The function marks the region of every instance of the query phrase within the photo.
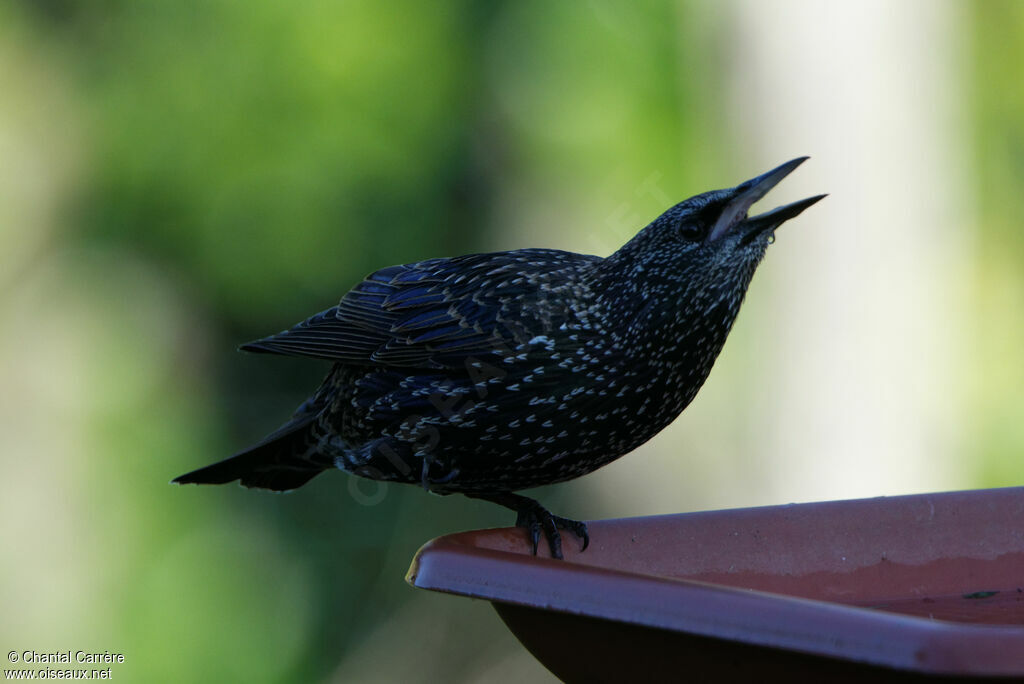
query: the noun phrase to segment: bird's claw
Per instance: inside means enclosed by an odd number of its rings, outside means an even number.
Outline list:
[[[552,558],[563,559],[560,529],[570,531],[582,540],[581,552],[589,546],[589,535],[585,523],[555,515],[536,502],[531,502],[533,505],[525,506],[518,511],[516,526],[524,528],[532,547],[533,554],[537,555],[541,529],[547,538]]]
[[[524,528],[532,547],[533,554],[537,555],[538,547],[541,531],[543,531],[548,542],[552,558],[563,559],[559,529],[570,531],[582,540],[582,551],[589,547],[589,534],[585,523],[554,515],[538,502],[525,496],[509,492],[463,492],[469,497],[493,502],[517,512],[516,526]]]
[[[589,545],[589,536],[586,524],[580,521],[554,516],[555,523],[558,528],[570,531],[582,540],[581,552],[586,550]]]

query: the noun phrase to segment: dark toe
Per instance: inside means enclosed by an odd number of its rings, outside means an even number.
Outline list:
[[[586,523],[556,516],[554,516],[557,527],[570,531],[582,540],[582,545],[581,552],[586,550],[589,545],[589,536]]]
[[[561,548],[561,536],[558,530],[556,522],[552,517],[548,517],[544,524],[544,528],[548,541],[552,557],[556,559],[562,560],[563,556]]]

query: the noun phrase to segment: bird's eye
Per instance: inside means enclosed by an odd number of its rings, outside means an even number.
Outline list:
[[[679,235],[685,240],[693,242],[697,242],[701,241],[706,237],[707,231],[707,226],[702,221],[685,221],[678,226]]]

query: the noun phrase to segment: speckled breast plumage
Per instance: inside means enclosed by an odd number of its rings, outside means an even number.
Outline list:
[[[570,479],[593,470],[626,453],[656,434],[684,408],[700,386],[687,377],[691,365],[700,365],[697,354],[666,354],[669,345],[660,344],[658,358],[648,358],[647,331],[609,333],[608,325],[622,318],[608,313],[643,309],[642,302],[624,301],[603,291],[599,258],[552,250],[524,250],[513,253],[485,254],[392,267],[374,273],[351,291],[339,305],[290,330],[257,343],[267,350],[339,360],[312,403],[317,409],[315,450],[342,469],[372,479],[418,482],[435,491],[515,490]],[[674,326],[668,323],[658,334],[674,335]],[[721,344],[703,350],[712,360]],[[674,342],[685,347],[686,333]]]

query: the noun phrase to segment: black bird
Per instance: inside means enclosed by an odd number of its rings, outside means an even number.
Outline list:
[[[516,491],[582,476],[637,448],[673,421],[697,394],[724,344],[751,279],[777,227],[824,197],[820,194],[750,218],[747,210],[807,157],[795,159],[733,188],[703,193],[674,205],[608,258],[547,249],[529,249],[435,259],[384,268],[367,276],[334,306],[281,333],[243,345],[242,350],[323,359],[334,363],[324,382],[284,426],[253,447],[223,461],[178,477],[174,482],[219,484],[237,480],[248,487],[290,491],[330,467],[370,479],[414,483],[438,494],[460,493],[502,505],[518,512],[517,524],[527,529],[535,553],[543,529],[553,557],[562,558],[559,529],[571,530],[588,546],[585,524],[557,516]]]

